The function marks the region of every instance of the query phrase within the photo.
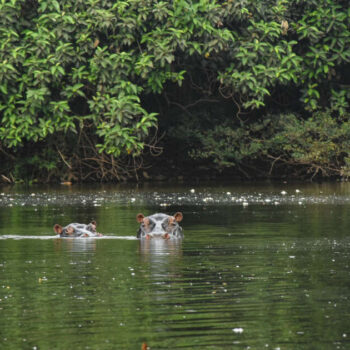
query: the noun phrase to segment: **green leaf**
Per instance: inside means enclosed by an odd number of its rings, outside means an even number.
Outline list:
[[[58,1],[54,0],[52,0],[52,4],[58,13],[59,11],[60,13],[60,6]]]

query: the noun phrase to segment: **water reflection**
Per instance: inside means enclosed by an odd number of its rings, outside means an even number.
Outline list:
[[[63,238],[65,239],[60,238],[56,238],[54,242],[55,246],[55,250],[60,250],[73,252],[95,252],[96,250],[96,239],[94,238]]]
[[[141,255],[148,259],[148,258],[152,257],[153,259],[157,257],[163,259],[162,257],[167,256],[173,257],[177,256],[182,255],[182,240],[178,239],[171,239],[167,240],[163,239],[153,239],[145,240],[141,239],[140,242],[140,251]]]
[[[170,277],[178,275],[178,269],[181,265],[182,255],[183,255],[182,248],[182,240],[175,240],[153,239],[148,240],[140,240],[139,249],[140,256],[143,263],[149,264],[150,270],[151,278],[156,280],[165,277]]]

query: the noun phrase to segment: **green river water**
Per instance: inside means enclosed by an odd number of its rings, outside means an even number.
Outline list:
[[[169,185],[69,187],[31,187],[27,189],[0,186],[0,349],[29,349],[33,350],[56,349],[152,349],[271,349],[278,350],[311,349],[350,349],[350,183],[321,184],[250,184],[173,186]],[[157,212],[172,214],[178,211],[183,213],[184,240],[177,242],[160,240],[140,241],[135,238],[137,229],[136,214],[141,212],[147,215]],[[53,231],[54,224],[66,225],[71,222],[87,223],[95,219],[104,238],[57,239]]]

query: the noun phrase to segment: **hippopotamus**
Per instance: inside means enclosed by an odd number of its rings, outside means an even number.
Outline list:
[[[182,212],[178,212],[171,216],[161,213],[157,213],[146,217],[141,213],[137,214],[136,219],[140,223],[140,227],[137,234],[137,238],[145,239],[158,238],[168,239],[175,238],[183,238],[182,228],[178,224],[183,218]]]
[[[92,222],[88,224],[72,223],[64,227],[58,224],[54,224],[54,231],[62,237],[98,237],[103,235],[97,232],[96,233],[96,228],[97,224],[96,221],[92,221]]]

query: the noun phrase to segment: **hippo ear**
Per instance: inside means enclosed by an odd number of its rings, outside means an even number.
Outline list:
[[[139,215],[138,213],[136,217],[137,221],[137,222],[142,223],[144,218],[144,215],[141,213],[139,213]]]
[[[180,212],[176,212],[174,215],[175,220],[178,222],[182,221],[183,217],[183,214]]]
[[[54,230],[54,232],[58,233],[56,234],[61,234],[62,232],[62,226],[58,224],[55,224],[53,228]]]

